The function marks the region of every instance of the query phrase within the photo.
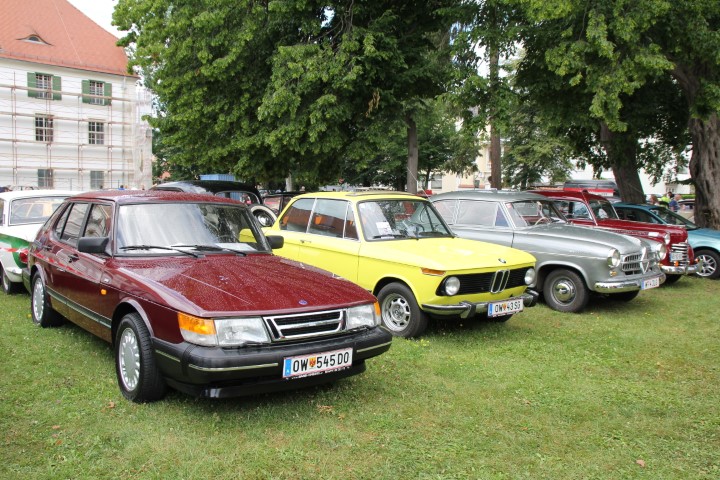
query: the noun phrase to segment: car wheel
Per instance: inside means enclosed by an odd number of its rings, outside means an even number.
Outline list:
[[[408,338],[417,336],[423,333],[426,329],[428,320],[426,315],[419,307],[411,290],[405,285],[398,283],[391,283],[382,288],[378,295],[381,311],[382,321],[384,325],[393,335]]]
[[[129,400],[139,403],[155,401],[161,399],[165,394],[167,388],[163,377],[155,361],[150,335],[139,314],[131,313],[124,316],[118,326],[115,341],[115,360],[118,383],[123,396]]]
[[[712,250],[697,250],[695,253],[696,258],[702,260],[703,264],[701,271],[697,275],[704,278],[717,279],[720,275],[720,270],[718,270],[720,262],[720,255]]]
[[[4,268],[0,267],[1,274],[2,278],[2,287],[4,292],[9,295],[12,294],[17,293],[19,285],[11,281],[6,272]]]
[[[31,287],[31,315],[33,322],[43,328],[61,325],[63,321],[61,316],[52,308],[49,295],[47,292],[42,276],[37,272],[32,278]]]
[[[666,285],[670,285],[675,283],[684,275],[678,275],[672,274],[674,275],[666,275],[666,279],[664,283]]]
[[[268,227],[272,226],[277,218],[274,212],[269,208],[262,205],[253,205],[251,208],[252,213],[258,221],[261,227]]]
[[[637,290],[635,291],[623,292],[611,294],[609,298],[626,302],[628,302],[636,298],[640,292],[641,291]]]
[[[552,309],[563,312],[578,312],[585,308],[589,300],[589,291],[580,275],[570,270],[564,269],[557,269],[548,274],[544,283],[543,294],[546,304]]]

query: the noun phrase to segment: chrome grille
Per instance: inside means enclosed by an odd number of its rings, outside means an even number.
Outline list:
[[[496,293],[505,289],[514,288],[521,286],[525,286],[525,276],[529,267],[517,269],[473,274],[454,275],[460,280],[461,286],[457,295],[483,293],[491,292]],[[441,289],[438,289],[438,295],[443,295]]]
[[[622,258],[621,269],[627,275],[636,275],[644,273],[648,271],[650,267],[649,251],[643,248],[642,252],[625,255]]]
[[[269,316],[263,318],[272,336],[274,341],[285,341],[330,335],[344,330],[345,324],[345,317],[344,310],[331,310],[333,311],[313,312],[300,314]]]
[[[677,261],[681,265],[687,265],[689,262],[689,251],[690,247],[688,243],[683,242],[677,243],[671,246],[670,250],[671,254],[669,258],[673,262]]]

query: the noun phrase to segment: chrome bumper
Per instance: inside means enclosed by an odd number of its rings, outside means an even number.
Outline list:
[[[639,279],[602,282],[596,282],[594,285],[594,291],[600,293],[617,293],[640,290],[642,287],[643,281],[656,278],[660,279],[660,284],[664,283],[666,278],[665,273],[660,273],[650,277]]]
[[[422,309],[426,312],[434,315],[445,316],[458,316],[463,319],[471,317],[479,313],[486,313],[490,303],[495,303],[501,301],[506,301],[518,299],[522,299],[524,307],[533,307],[537,302],[539,294],[532,290],[527,290],[526,292],[518,296],[500,300],[485,302],[479,302],[475,303],[463,301],[458,304],[450,305],[437,305],[423,304]]]
[[[702,271],[702,262],[701,260],[696,263],[691,265],[682,265],[678,266],[670,265],[660,265],[662,272],[666,274],[681,275],[692,275]]]

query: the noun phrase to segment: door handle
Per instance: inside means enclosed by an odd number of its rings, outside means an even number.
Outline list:
[[[74,254],[70,254],[69,256],[68,254],[68,262],[70,262],[70,263],[78,260],[79,259],[78,255]]]

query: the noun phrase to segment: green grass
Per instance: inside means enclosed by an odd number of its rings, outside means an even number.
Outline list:
[[[110,346],[71,324],[52,329],[34,328],[28,315],[28,295],[3,296],[0,303],[0,425],[3,460],[0,464],[0,479],[57,479],[74,478],[161,479],[229,478],[244,479],[609,479],[719,479],[720,475],[720,282],[684,278],[675,285],[644,292],[631,303],[594,301],[583,315],[559,314],[541,305],[516,316],[504,324],[464,322],[434,323],[422,340],[395,340],[389,353],[370,361],[366,373],[326,386],[287,393],[228,400],[199,400],[174,392],[160,402],[139,406],[124,400],[117,388]]]

